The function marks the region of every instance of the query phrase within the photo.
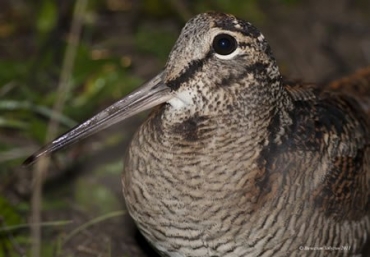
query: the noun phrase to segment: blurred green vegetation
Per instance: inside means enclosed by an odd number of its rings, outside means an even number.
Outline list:
[[[75,1],[52,1],[48,0],[32,1],[20,0],[0,3],[1,14],[0,25],[0,191],[0,257],[27,255],[30,244],[28,225],[30,190],[22,195],[12,187],[18,180],[16,174],[20,172],[19,166],[22,160],[44,143],[48,123],[51,117],[56,117],[60,124],[60,132],[65,131],[131,91],[145,80],[137,74],[152,74],[160,70],[182,26],[189,17],[202,11],[215,10],[232,13],[258,23],[264,22],[265,17],[260,5],[260,1],[254,0],[235,1],[219,0],[189,1],[154,0],[133,1],[125,0],[90,0],[83,18],[83,30],[78,48],[70,81],[71,89],[66,98],[66,103],[62,113],[53,113],[53,104],[58,97],[56,90],[67,45],[67,38],[70,28]],[[94,169],[89,175],[94,174],[94,178],[83,177],[76,180],[74,184],[73,200],[64,198],[57,199],[61,192],[52,193],[43,199],[43,210],[62,211],[69,208],[71,200],[87,213],[92,212],[99,215],[121,209],[120,200],[106,186],[99,183],[103,170],[118,178],[120,173],[121,166],[120,162]],[[55,256],[56,251],[65,257],[62,246],[63,228],[70,220],[61,220],[44,226],[47,235],[42,246],[42,256]],[[112,136],[93,149],[101,149],[106,145],[119,144],[122,137]],[[143,70],[135,60],[146,62],[146,58],[159,65],[152,67],[150,71]],[[128,24],[127,35],[116,35],[120,27],[116,20]],[[298,0],[281,0],[285,4],[295,4]],[[68,166],[59,164],[59,169],[63,170]],[[58,190],[70,190],[69,185]]]

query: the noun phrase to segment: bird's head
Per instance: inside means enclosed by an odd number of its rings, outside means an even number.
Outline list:
[[[191,110],[216,115],[227,106],[240,105],[250,103],[251,99],[263,94],[268,95],[273,94],[280,83],[280,74],[269,45],[262,34],[250,23],[239,19],[231,15],[220,13],[211,12],[198,15],[189,21],[185,26],[172,50],[162,75],[162,83],[171,90],[171,99],[166,101],[175,111]]]
[[[264,108],[277,99],[280,91],[280,73],[271,52],[270,48],[263,35],[252,25],[231,15],[213,12],[198,14],[186,24],[173,48],[163,71],[135,91],[53,141],[38,151],[24,163],[28,164],[34,162],[39,157],[57,150],[138,113],[158,105],[166,103],[166,111],[176,114],[186,113],[190,115],[197,113],[203,115],[218,115],[222,112],[231,112],[236,109],[241,110],[245,113],[254,112],[256,108]]]

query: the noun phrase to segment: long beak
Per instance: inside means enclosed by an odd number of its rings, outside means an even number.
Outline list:
[[[40,157],[54,152],[89,136],[127,118],[165,102],[172,98],[171,89],[162,81],[163,73],[162,71],[161,73],[130,94],[125,97],[79,125],[78,125],[59,137],[36,152],[24,161],[23,165],[29,165],[37,161]]]

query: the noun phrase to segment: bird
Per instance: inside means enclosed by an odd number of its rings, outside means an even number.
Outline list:
[[[338,256],[364,257],[370,234],[369,198],[370,188],[370,123],[370,69],[363,70],[354,75],[323,85],[288,80],[282,76],[269,44],[261,32],[250,23],[232,15],[218,12],[209,12],[196,15],[186,23],[169,55],[167,62],[160,73],[130,94],[48,144],[27,159],[23,164],[30,165],[43,156],[56,151],[131,116],[148,109],[153,109],[133,136],[124,158],[124,169],[122,177],[123,193],[128,211],[143,235],[161,256],[169,257],[324,256]]]

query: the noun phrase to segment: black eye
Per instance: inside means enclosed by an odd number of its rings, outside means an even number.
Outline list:
[[[221,55],[227,55],[235,51],[237,47],[237,42],[235,38],[230,35],[226,34],[218,34],[214,39],[212,45],[215,52]]]

